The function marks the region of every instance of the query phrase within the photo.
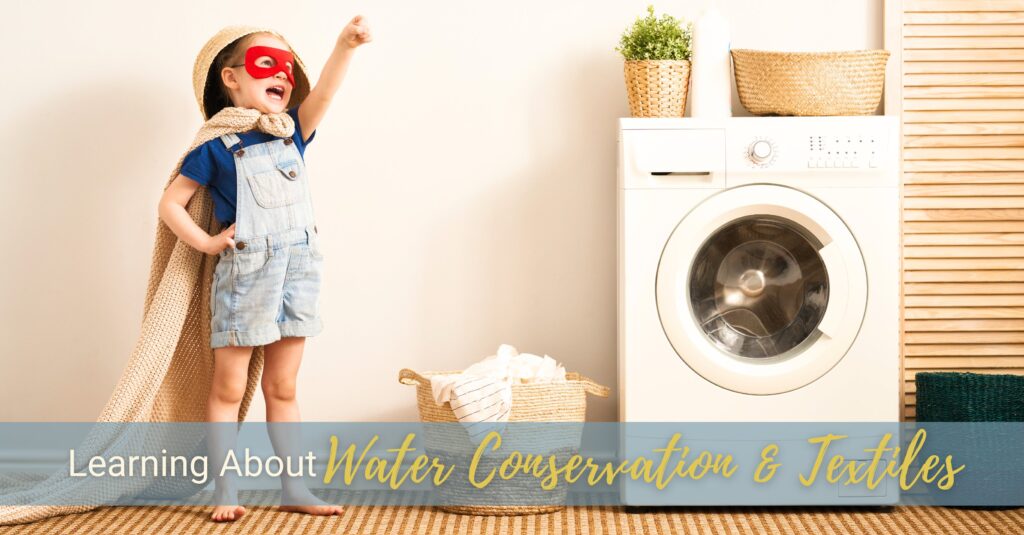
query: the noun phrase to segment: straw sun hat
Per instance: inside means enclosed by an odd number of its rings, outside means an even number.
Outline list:
[[[220,89],[220,72],[211,72],[214,60],[221,51],[237,39],[255,33],[270,33],[286,43],[294,56],[293,74],[295,82],[287,108],[290,109],[302,102],[309,94],[310,88],[305,66],[301,59],[284,37],[274,30],[267,28],[247,26],[230,26],[222,29],[205,44],[197,56],[193,70],[193,82],[195,95],[204,120],[208,119],[223,107],[219,101]]]

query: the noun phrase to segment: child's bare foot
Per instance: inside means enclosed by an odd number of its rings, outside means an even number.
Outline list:
[[[342,507],[324,503],[321,505],[283,505],[279,506],[279,510],[286,512],[295,512],[321,516],[341,515],[344,512]]]
[[[215,489],[214,496],[214,502],[215,506],[210,518],[216,522],[234,521],[240,518],[246,513],[246,509],[242,506],[238,504],[237,492],[232,486],[222,484]]]
[[[289,504],[279,506],[280,511],[302,513],[321,516],[341,515],[343,512],[343,507],[329,504],[318,498],[307,489],[303,489],[295,493],[286,493],[282,494],[282,502]]]
[[[244,507],[239,505],[221,505],[215,507],[211,515],[211,519],[216,522],[234,521],[242,517],[246,511]]]

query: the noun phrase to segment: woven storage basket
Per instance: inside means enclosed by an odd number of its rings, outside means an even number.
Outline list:
[[[602,397],[608,397],[610,389],[574,372],[566,373],[567,382],[518,384],[512,386],[512,408],[508,422],[585,422],[586,398],[587,393]],[[486,487],[490,500],[500,499],[517,505],[469,505],[483,490],[455,485],[442,485],[439,490],[442,500],[454,502],[459,505],[437,505],[440,509],[455,513],[479,515],[515,515],[548,513],[564,509],[567,487],[562,483],[553,491],[540,491],[537,479],[524,477],[501,482],[499,487]],[[430,376],[461,373],[456,371],[418,373],[410,369],[402,369],[399,374],[399,383],[416,386],[418,408],[421,420],[426,423],[455,424],[448,426],[426,426],[424,437],[426,449],[446,461],[465,468],[475,448],[462,428],[448,403],[437,405],[433,399]],[[574,436],[559,435],[557,444],[551,441],[552,435],[539,426],[522,425],[503,432],[502,448],[515,449],[515,444],[529,444],[532,448],[545,447],[539,441],[551,442],[550,453],[563,460],[574,454],[579,445],[581,428]],[[483,474],[496,467],[500,461],[484,457],[478,470]]]
[[[873,114],[880,101],[884,84],[885,66],[890,53],[885,50],[872,50],[816,53],[808,52],[780,52],[734,49],[732,55],[738,94],[742,105],[753,115],[824,116]]]
[[[983,374],[952,372],[922,372],[915,375],[916,395],[916,420],[924,422],[1024,422],[1024,376],[1004,374]]]
[[[946,499],[983,508],[1001,508],[978,504],[979,498],[989,499],[996,496],[1000,505],[1024,506],[1024,484],[1020,480],[1022,469],[1018,466],[1006,466],[994,460],[1019,458],[1019,432],[984,422],[1024,422],[1024,376],[1005,374],[984,374],[957,372],[920,372],[915,375],[916,395],[916,421],[921,422],[974,422],[974,424],[960,424],[956,431],[939,432],[928,435],[932,451],[953,454],[959,462],[971,468],[967,476],[958,478],[953,488],[943,492]]]
[[[689,85],[690,69],[690,62],[685,60],[625,60],[624,71],[630,110],[633,117],[683,117]]]

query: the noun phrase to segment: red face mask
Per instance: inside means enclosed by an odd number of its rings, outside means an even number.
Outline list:
[[[293,75],[293,54],[286,50],[264,46],[253,46],[247,49],[245,56],[245,68],[249,75],[256,79],[261,79],[273,76],[280,72],[284,72],[287,78],[294,88],[295,83]]]

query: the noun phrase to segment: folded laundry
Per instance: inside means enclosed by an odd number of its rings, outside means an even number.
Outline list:
[[[544,382],[566,382],[565,369],[548,355],[519,354],[515,347],[502,343],[496,354],[474,364],[457,374],[431,375],[431,385],[434,401],[439,405],[449,402],[457,420],[465,426],[470,437],[475,442],[479,442],[487,432],[509,419],[512,407],[512,385],[517,384]]]

